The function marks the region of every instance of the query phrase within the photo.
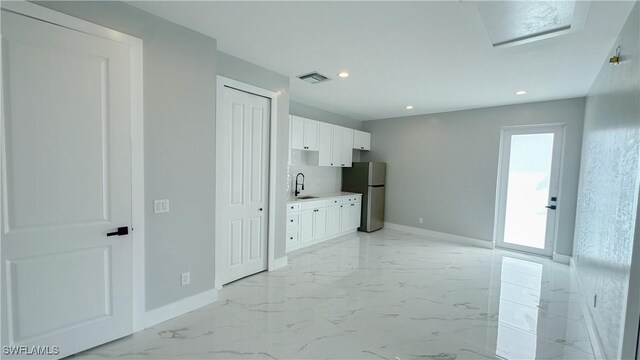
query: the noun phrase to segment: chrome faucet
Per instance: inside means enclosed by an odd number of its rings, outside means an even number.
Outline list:
[[[299,172],[296,176],[295,181],[295,187],[294,196],[298,197],[297,196],[301,193],[300,192],[298,189],[298,185],[302,185],[301,186],[301,190],[304,190],[304,181],[305,177],[304,174],[300,173]],[[301,174],[302,178],[302,182],[300,184],[298,183],[298,179]]]

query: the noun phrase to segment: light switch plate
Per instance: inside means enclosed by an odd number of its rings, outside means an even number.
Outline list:
[[[163,199],[159,200],[154,200],[154,213],[165,213],[169,212],[169,199]]]

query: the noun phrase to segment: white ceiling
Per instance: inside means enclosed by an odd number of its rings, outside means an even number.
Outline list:
[[[290,77],[292,100],[361,120],[377,119],[581,96],[586,95],[634,3],[630,2],[590,2],[584,25],[563,35],[514,46],[493,47],[476,3],[464,1],[412,2],[384,1],[362,2],[278,2],[270,1],[248,2],[128,1],[134,6],[217,39],[220,50]],[[333,79],[313,86],[295,77],[315,70]],[[335,75],[342,70],[350,72],[350,78],[340,79]],[[514,92],[522,89],[527,90],[529,95],[515,96]],[[415,106],[413,110],[404,110],[408,104]]]

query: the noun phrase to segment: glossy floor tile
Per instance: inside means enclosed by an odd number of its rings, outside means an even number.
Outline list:
[[[219,293],[219,302],[122,339],[79,354],[76,358],[103,358],[262,359],[477,359],[494,358],[517,359],[594,359],[577,296],[573,289],[568,267],[546,259],[498,250],[491,250],[444,242],[416,235],[385,229],[371,234],[358,233],[290,254],[288,267],[277,271],[261,273],[225,286]]]

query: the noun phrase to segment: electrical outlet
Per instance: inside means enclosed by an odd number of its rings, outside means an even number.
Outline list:
[[[594,308],[598,307],[597,306],[597,294],[594,294],[593,305]]]
[[[424,220],[423,217],[419,217],[418,221],[419,221],[420,224],[423,224]]]
[[[181,284],[182,286],[189,285],[190,283],[190,272],[186,272],[181,274]]]
[[[169,199],[163,199],[159,200],[154,200],[154,213],[168,213],[169,211]]]

